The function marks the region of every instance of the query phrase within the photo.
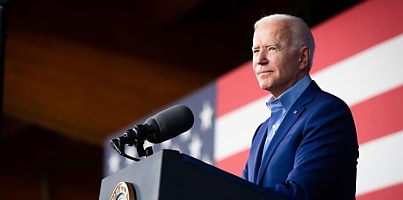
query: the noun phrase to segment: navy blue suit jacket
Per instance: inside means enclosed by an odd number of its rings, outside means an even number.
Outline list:
[[[258,127],[253,137],[249,157],[243,172],[244,178],[263,187],[293,199],[319,200],[338,199],[348,200],[355,199],[356,179],[356,170],[358,155],[358,144],[354,121],[349,107],[340,99],[321,90],[313,80],[308,87],[291,107],[278,128],[267,150],[268,162],[260,163],[268,124],[267,120]]]

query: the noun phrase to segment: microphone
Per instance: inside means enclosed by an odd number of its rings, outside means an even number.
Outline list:
[[[124,137],[130,141],[135,140],[145,141],[146,140],[152,143],[160,143],[175,137],[180,134],[188,130],[193,126],[194,122],[194,116],[191,110],[187,106],[181,105],[176,105],[162,111],[147,119],[144,124],[137,125],[133,128],[125,132]]]

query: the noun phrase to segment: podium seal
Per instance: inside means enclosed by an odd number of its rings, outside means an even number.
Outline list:
[[[118,183],[112,193],[110,200],[135,200],[135,191],[131,184],[129,183],[123,182],[119,182],[121,183]]]

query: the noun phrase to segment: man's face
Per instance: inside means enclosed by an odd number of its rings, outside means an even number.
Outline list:
[[[260,88],[271,92],[276,98],[293,85],[301,78],[305,75],[300,68],[301,68],[301,51],[296,51],[292,46],[291,35],[285,27],[284,23],[278,21],[276,22],[264,22],[257,27],[254,33],[252,50],[253,52],[253,69],[259,84]]]

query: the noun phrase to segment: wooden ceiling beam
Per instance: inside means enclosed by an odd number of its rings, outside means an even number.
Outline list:
[[[202,74],[200,69],[196,70],[190,67],[185,70],[128,55],[123,55],[62,39],[14,30],[9,30],[6,49],[4,89],[4,110],[5,114],[91,143],[102,145],[106,137],[147,114],[151,111],[156,110],[198,88],[210,81],[204,78],[209,76]],[[159,93],[161,98],[155,99],[155,93]]]

